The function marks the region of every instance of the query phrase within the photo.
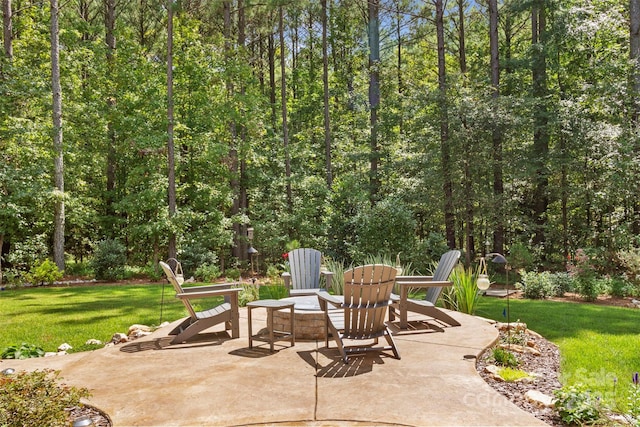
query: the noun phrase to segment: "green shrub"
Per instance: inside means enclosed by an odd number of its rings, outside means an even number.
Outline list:
[[[574,286],[572,277],[566,272],[559,272],[555,273],[550,273],[549,277],[553,286],[555,290],[555,296],[563,297],[565,293],[574,291]]]
[[[476,275],[472,269],[465,269],[462,265],[455,267],[449,279],[453,282],[453,286],[446,288],[446,292],[442,294],[445,307],[467,314],[474,314],[478,303],[481,297],[477,286]]]
[[[200,266],[207,265],[219,265],[219,260],[217,254],[212,250],[206,247],[202,244],[198,242],[192,242],[192,243],[184,247],[180,253],[179,258],[185,278],[193,276],[197,277],[197,270]]]
[[[508,367],[504,367],[499,370],[499,374],[502,379],[507,382],[514,382],[524,378],[530,378],[530,375],[526,372],[519,369]]]
[[[576,385],[572,386],[566,386],[561,389],[554,392],[555,398],[555,408],[564,423],[571,424],[591,424],[597,422],[601,417],[602,408],[601,410],[599,399],[592,392],[581,385]]]
[[[19,345],[10,346],[4,349],[1,355],[1,359],[21,359],[36,358],[44,356],[45,352],[42,348],[33,344],[29,344],[24,342]]]
[[[63,272],[59,270],[57,266],[53,261],[47,259],[38,265],[32,268],[30,272],[25,275],[25,280],[34,285],[42,285],[46,284],[51,285],[56,281],[63,279]]]
[[[231,269],[226,269],[224,274],[228,280],[237,281],[240,279],[241,275],[240,269],[236,268],[229,268]]]
[[[281,272],[279,268],[277,266],[273,265],[269,265],[267,268],[266,275],[270,280],[276,280],[280,278],[281,276]]]
[[[543,299],[553,295],[556,295],[557,291],[554,283],[550,276],[550,272],[544,272],[540,273],[536,272],[527,272],[525,271],[521,273],[521,282],[516,283],[516,288],[522,289],[525,298],[534,299]]]
[[[91,262],[92,267],[94,271],[95,278],[99,280],[118,280],[125,277],[125,266],[127,261],[126,248],[123,244],[116,240],[108,239],[100,242],[96,245]]]
[[[202,264],[196,269],[195,274],[195,278],[199,281],[210,282],[214,282],[221,274],[220,268],[218,266],[210,264]]]
[[[610,277],[609,276],[600,280],[600,287],[603,291],[609,295],[616,297],[634,296],[634,286],[623,277],[618,276]]]
[[[492,347],[492,353],[491,358],[496,365],[508,367],[514,367],[518,366],[520,362],[515,355],[511,352],[501,347]]]
[[[596,271],[591,258],[584,249],[578,249],[573,257],[567,266],[570,275],[573,277],[576,290],[586,301],[594,301],[600,293],[600,287],[598,282],[596,279]]]
[[[344,272],[348,269],[342,261],[337,261],[333,259],[329,258],[325,258],[325,269],[333,273],[331,285],[331,289],[326,289],[336,295],[343,295],[344,287]],[[323,275],[320,280],[326,280]],[[324,285],[326,287],[326,281]]]
[[[239,307],[245,307],[248,302],[256,301],[256,300],[260,299],[259,291],[258,287],[252,284],[242,284],[242,290],[238,294]]]
[[[61,427],[69,425],[69,416],[67,411],[71,408],[81,405],[80,399],[89,397],[91,393],[85,388],[77,388],[57,383],[59,372],[49,370],[30,372],[20,372],[16,374],[0,376],[0,426],[42,426]]]
[[[288,290],[285,286],[280,284],[274,285],[264,285],[259,287],[259,299],[263,300],[264,299],[276,299],[276,300],[290,296],[289,295]]]
[[[534,254],[525,244],[518,242],[512,244],[509,250],[509,262],[514,270],[526,270],[530,269],[534,266],[536,262],[536,258]]]

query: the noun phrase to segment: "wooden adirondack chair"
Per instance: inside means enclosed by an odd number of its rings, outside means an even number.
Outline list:
[[[176,335],[170,344],[178,344],[186,341],[202,331],[220,323],[225,323],[225,330],[230,330],[232,338],[240,338],[238,293],[241,288],[231,288],[231,284],[202,286],[183,288],[169,265],[164,262],[159,262],[169,282],[173,285],[177,297],[182,301],[190,315],[169,334]],[[216,296],[224,296],[225,302],[206,311],[196,312],[191,304],[190,299],[215,297]]]
[[[326,271],[322,271],[321,266],[322,255],[320,251],[310,248],[300,248],[292,250],[288,254],[288,259],[290,268],[290,272],[286,272],[282,275],[285,286],[288,290],[290,296],[311,295],[321,291],[325,291],[330,290],[333,273]],[[321,287],[320,278],[323,274],[326,282],[326,288]]]
[[[349,354],[367,351],[380,351],[391,350],[395,358],[401,359],[390,331],[385,322],[386,313],[390,303],[390,296],[397,270],[391,266],[379,264],[356,267],[346,271],[344,275],[344,297],[338,298],[327,293],[319,293],[318,297],[321,308],[325,311],[325,317],[327,324],[326,347],[329,347],[329,331],[336,342],[344,363],[348,363]],[[367,346],[359,345],[345,345],[345,340],[373,340],[372,344]],[[388,346],[378,346],[378,337],[385,337]],[[339,310],[329,309],[329,303]]]
[[[389,311],[389,318],[392,322],[398,314],[400,318],[400,328],[407,328],[407,312],[416,312],[445,323],[451,326],[460,326],[460,323],[448,314],[437,307],[435,305],[442,292],[443,286],[451,286],[453,283],[448,280],[451,273],[458,262],[461,254],[459,250],[451,250],[442,255],[433,276],[396,276],[396,282],[400,288],[401,295],[391,294],[392,304]],[[408,288],[423,287],[428,289],[423,300],[408,299]]]

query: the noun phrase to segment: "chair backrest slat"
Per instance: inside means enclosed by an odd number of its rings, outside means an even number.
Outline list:
[[[178,294],[183,293],[183,290],[170,266],[164,262],[160,261],[159,264],[162,268],[167,278],[172,285],[177,295]],[[186,299],[181,299],[187,310],[192,319],[197,319],[196,313],[193,307],[190,302]]]
[[[379,264],[362,266],[347,270],[344,274],[345,333],[345,335],[353,337],[360,337],[375,336],[386,329],[384,321],[397,271],[395,267]]]
[[[289,263],[293,289],[315,289],[319,288],[320,279],[321,257],[321,252],[315,249],[309,248],[301,248],[292,250],[288,254],[288,259]]]
[[[450,250],[442,255],[436,269],[433,274],[433,281],[444,281],[448,280],[451,273],[457,264],[462,253],[458,250]],[[441,293],[443,288],[441,287],[429,287],[425,296],[425,300],[429,301],[434,304],[435,304]]]

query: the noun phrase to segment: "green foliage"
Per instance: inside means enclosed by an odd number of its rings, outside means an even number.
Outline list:
[[[535,261],[535,257],[531,250],[524,244],[519,242],[515,242],[510,246],[509,251],[509,262],[514,270],[527,270],[531,269],[534,265]]]
[[[511,367],[516,367],[520,363],[515,354],[505,349],[496,346],[492,348],[491,358],[497,366]]]
[[[573,257],[567,267],[570,274],[575,282],[575,287],[579,294],[585,299],[589,301],[594,301],[600,293],[600,287],[596,277],[596,270],[591,257],[584,249],[578,249]]]
[[[599,279],[598,288],[607,294],[616,297],[622,297],[635,296],[635,288],[633,284],[627,281],[625,277],[617,276],[607,276]]]
[[[7,261],[17,269],[22,271],[26,271],[42,259],[47,259],[49,253],[46,242],[47,237],[44,233],[30,236],[19,242],[16,242],[12,250],[7,257]]]
[[[183,248],[180,253],[179,258],[185,278],[193,276],[199,279],[198,270],[199,268],[206,265],[213,266],[219,265],[218,255],[212,250],[208,248],[204,245],[196,241],[191,243]]]
[[[443,296],[445,307],[467,314],[475,314],[476,308],[481,296],[478,291],[476,273],[471,269],[465,269],[462,265],[458,265],[452,272],[450,279],[454,284],[450,287],[444,288],[443,292]]]
[[[555,295],[560,297],[569,292],[573,292],[574,288],[573,279],[569,273],[563,272],[558,272],[556,273],[550,273],[549,276],[553,289],[555,289]]]
[[[540,273],[536,272],[525,272],[527,271],[521,273],[521,277],[522,283],[516,283],[516,288],[522,289],[525,298],[534,299],[544,299],[557,294],[557,289],[555,284],[551,277],[550,273],[545,271]]]
[[[415,250],[410,252],[403,252],[403,261],[405,257],[411,264],[415,270],[424,273],[432,269],[433,263],[437,263],[443,253],[447,252],[448,248],[445,237],[441,233],[435,232],[430,232],[425,238],[417,242]]]
[[[499,376],[505,380],[503,381],[510,382],[514,382],[526,378],[530,378],[530,375],[526,372],[519,369],[515,369],[511,367],[502,367],[499,371]]]
[[[405,251],[411,253],[415,245],[415,237],[414,232],[416,225],[409,208],[402,200],[395,198],[386,198],[371,207],[361,209],[356,219],[357,235],[357,244],[350,251],[351,258],[357,261],[365,259],[369,255],[395,256],[395,254]]]
[[[352,267],[346,267],[343,261],[339,261],[329,258],[325,258],[324,262],[326,270],[327,270],[333,273],[332,281],[331,286],[332,289],[327,290],[331,292],[336,295],[343,295],[344,287],[344,275],[345,271]]]
[[[635,423],[636,426],[640,426],[640,383],[638,379],[638,372],[635,372],[632,377],[632,381],[627,399],[627,409],[628,415],[632,418],[631,423]]]
[[[618,252],[617,256],[620,263],[624,270],[624,276],[627,281],[631,283],[633,287],[632,294],[640,297],[640,248],[634,248],[630,250]]]
[[[280,278],[281,276],[281,272],[279,268],[277,266],[273,265],[269,265],[267,268],[266,275],[270,280],[276,280]]]
[[[46,284],[51,285],[55,282],[61,280],[63,277],[63,272],[59,270],[57,266],[53,261],[46,259],[43,262],[31,269],[29,273],[25,275],[25,280],[30,283],[36,285],[41,285]]]
[[[101,280],[117,280],[122,279],[125,275],[125,266],[127,261],[126,248],[123,244],[116,240],[110,239],[99,242],[96,246],[91,263],[96,279]]]
[[[241,278],[241,273],[240,269],[236,268],[228,268],[230,269],[226,269],[224,273],[227,279],[233,281],[237,281]]]
[[[19,359],[36,358],[44,356],[45,352],[41,347],[31,344],[23,342],[19,345],[13,345],[8,347],[4,349],[1,355],[1,359]]]
[[[289,296],[288,290],[284,285],[280,284],[274,285],[263,285],[259,287],[259,299],[274,299],[278,300]]]
[[[241,286],[242,290],[238,293],[239,307],[245,307],[248,302],[255,301],[260,299],[260,294],[259,287],[252,284],[242,284]]]
[[[201,264],[196,270],[194,275],[196,280],[200,281],[209,282],[214,282],[221,274],[220,268],[216,265],[210,264]]]
[[[568,424],[593,424],[600,420],[602,414],[602,410],[600,400],[593,392],[582,385],[573,385],[571,386],[566,386],[561,389],[554,392],[555,398],[555,408],[563,421]]]
[[[85,388],[78,388],[58,383],[59,372],[48,370],[43,371],[21,372],[12,375],[0,376],[0,426],[40,426],[63,427],[69,425],[68,414],[68,409],[81,405],[80,399],[90,397],[89,391]]]

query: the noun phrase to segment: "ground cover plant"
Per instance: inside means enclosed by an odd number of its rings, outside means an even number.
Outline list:
[[[564,386],[583,386],[600,396],[604,405],[625,412],[628,405],[630,389],[627,385],[634,372],[640,370],[640,325],[638,321],[640,314],[637,309],[606,306],[593,304],[550,301],[511,299],[509,303],[509,317],[512,322],[518,320],[526,323],[528,327],[559,346],[561,357],[561,380]],[[483,298],[479,304],[476,314],[503,322],[507,320],[506,315],[507,299]]]

